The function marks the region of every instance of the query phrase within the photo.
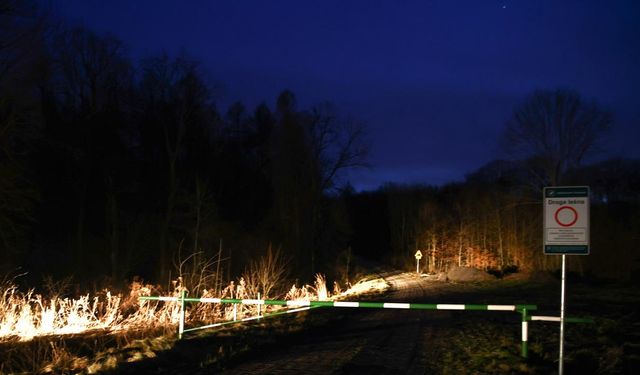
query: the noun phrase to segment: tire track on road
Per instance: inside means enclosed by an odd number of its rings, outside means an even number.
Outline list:
[[[257,353],[256,359],[239,364],[222,372],[226,374],[291,374],[295,373],[316,374],[424,373],[426,368],[426,359],[422,354],[425,323],[436,313],[412,310],[374,310],[358,309],[358,311],[350,311],[345,322],[336,326],[329,326],[321,335],[307,337],[293,345],[280,345],[285,351],[271,353],[267,357]],[[385,301],[406,302],[424,301],[427,296],[426,288],[422,285],[423,281],[410,274],[401,274],[386,277],[392,288]]]

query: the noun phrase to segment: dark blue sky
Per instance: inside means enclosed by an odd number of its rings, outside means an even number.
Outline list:
[[[165,51],[173,55],[183,51],[201,62],[210,79],[218,84],[216,98],[222,109],[238,99],[251,108],[263,99],[272,106],[279,92],[286,88],[293,90],[302,108],[327,100],[332,102],[344,113],[366,123],[372,146],[370,161],[374,168],[350,174],[356,188],[373,189],[385,181],[438,184],[463,179],[465,174],[502,155],[499,139],[505,124],[515,108],[535,89],[572,88],[614,112],[616,124],[603,143],[605,152],[598,157],[620,156],[640,158],[640,1],[559,1],[555,0],[505,1],[400,1],[292,1],[270,0],[256,1],[52,0],[52,8],[66,19],[99,32],[109,32],[125,41],[134,60]]]

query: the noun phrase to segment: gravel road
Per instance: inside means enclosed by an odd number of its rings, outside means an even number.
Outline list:
[[[433,328],[441,321],[450,317],[452,312],[438,311],[383,309],[360,309],[347,312],[346,317],[337,324],[327,327],[321,332],[309,335],[290,343],[280,343],[245,357],[249,359],[228,368],[223,374],[391,374],[395,373],[410,374],[424,374],[427,370],[427,351],[425,347],[433,333]],[[431,283],[407,273],[385,277],[391,286],[391,292],[384,298],[385,302],[441,302],[436,300],[440,295],[447,294],[447,283]]]

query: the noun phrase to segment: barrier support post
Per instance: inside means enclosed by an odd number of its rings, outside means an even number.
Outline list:
[[[184,330],[185,314],[185,299],[187,294],[186,290],[181,291],[180,306],[180,316],[179,320],[178,339],[182,339],[183,334]]]
[[[233,303],[233,321],[237,321],[237,303]]]
[[[522,330],[521,353],[521,357],[526,358],[528,358],[528,319],[527,310],[528,309],[524,308],[521,310],[522,320]]]
[[[257,310],[258,321],[260,319],[261,315],[261,304],[258,304],[257,307],[258,312]],[[260,300],[261,300],[261,294],[259,291],[258,294],[257,299]]]

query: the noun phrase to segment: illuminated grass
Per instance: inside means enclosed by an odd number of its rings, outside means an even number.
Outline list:
[[[164,293],[155,287],[137,282],[131,284],[127,294],[113,294],[108,290],[95,295],[83,295],[76,298],[45,297],[30,290],[22,294],[15,285],[6,282],[0,286],[0,373],[69,372],[83,372],[92,373],[116,368],[118,363],[136,361],[155,357],[157,353],[173,348],[176,342],[176,331],[180,308],[177,302],[138,301],[140,296],[157,295],[179,296],[183,288],[179,282],[174,283],[174,290]],[[371,280],[361,282],[344,292],[329,294],[323,275],[318,275],[313,286],[293,286],[287,296],[291,299],[317,300],[321,298],[334,299],[374,290],[380,292],[388,286],[382,281]],[[187,324],[194,325],[232,320],[233,305],[209,304],[189,304],[186,314]],[[220,296],[215,296],[204,288],[201,297],[242,298],[256,298],[247,294],[248,287],[242,278],[222,289]],[[238,317],[255,316],[257,307],[238,305]],[[282,308],[278,306],[262,306],[262,314]],[[237,352],[239,348],[225,348],[229,355]],[[295,329],[295,325],[281,328],[286,331]],[[217,353],[210,361],[217,361]],[[233,328],[234,330],[242,332],[242,328]]]

